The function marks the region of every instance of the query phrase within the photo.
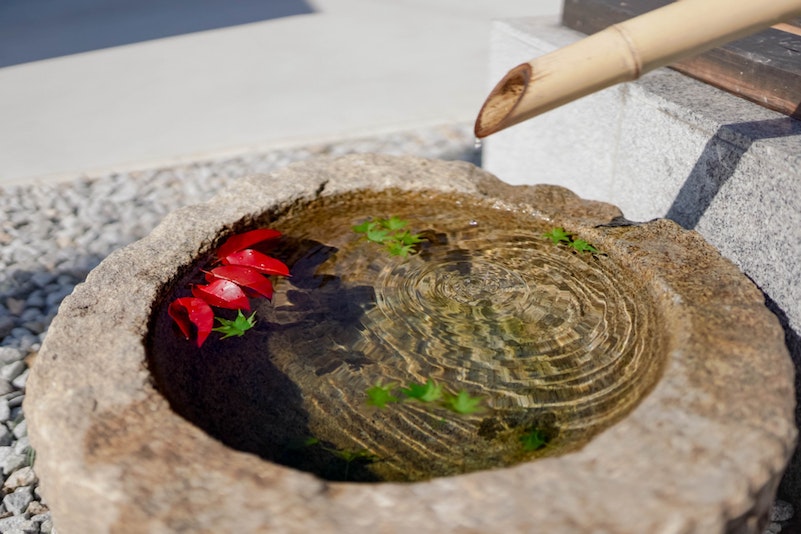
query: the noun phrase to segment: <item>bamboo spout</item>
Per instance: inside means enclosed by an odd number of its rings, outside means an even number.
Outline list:
[[[489,94],[478,115],[475,125],[475,137],[482,138],[574,100],[618,83],[637,79],[646,72],[746,36],[785,20],[801,15],[801,0],[771,0],[767,2],[756,2],[752,0],[682,0],[610,27],[570,45],[517,66],[508,72]]]

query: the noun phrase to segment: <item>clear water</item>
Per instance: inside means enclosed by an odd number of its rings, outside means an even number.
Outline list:
[[[551,224],[488,202],[458,196],[388,192],[337,197],[295,210],[269,223],[287,237],[273,253],[291,265],[293,278],[277,281],[273,303],[256,299],[258,326],[240,340],[211,341],[186,356],[186,367],[205,356],[222,366],[230,365],[231,402],[250,404],[247,429],[222,422],[223,415],[208,417],[190,407],[223,400],[196,387],[181,386],[175,403],[200,425],[230,444],[329,479],[360,481],[394,480],[411,481],[504,466],[575,450],[629,412],[657,380],[663,361],[657,319],[647,297],[610,256],[575,253],[542,237]],[[431,378],[453,393],[463,390],[482,398],[482,411],[466,415],[418,402],[400,402],[380,409],[367,403],[367,390],[376,384],[424,383]],[[393,256],[350,229],[369,217],[382,218],[394,215],[409,221],[409,229],[426,237],[416,254],[405,258]],[[529,451],[520,440],[535,428],[549,441],[544,447]],[[251,373],[273,373],[263,387],[272,388],[267,400]],[[190,372],[180,368],[162,369],[172,375]],[[230,437],[238,431],[247,438]]]

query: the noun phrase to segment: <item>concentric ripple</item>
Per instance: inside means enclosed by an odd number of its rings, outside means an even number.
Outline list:
[[[273,302],[256,301],[258,322],[239,350],[231,341],[215,365],[231,362],[237,377],[248,361],[264,374],[264,364],[294,385],[290,396],[280,392],[266,398],[248,417],[248,432],[255,425],[259,430],[246,446],[262,456],[333,479],[364,480],[418,480],[507,465],[576,449],[631,410],[657,381],[665,354],[656,311],[646,286],[620,266],[614,255],[578,253],[542,237],[553,224],[465,196],[389,192],[355,194],[321,200],[271,222],[287,236],[281,248],[271,252],[291,265],[293,277],[277,281]],[[381,409],[368,405],[366,390],[379,383],[400,396],[402,386],[434,380],[452,394],[462,391],[482,398],[482,411],[464,416],[418,402],[398,402]],[[426,237],[417,254],[396,258],[351,230],[368,217],[381,218],[393,215],[409,221],[409,229]],[[368,451],[372,460],[357,472],[348,460],[343,472],[331,474],[335,451]],[[531,452],[520,445],[522,436],[533,429],[540,429],[550,440],[545,448]],[[309,440],[324,445],[299,451],[291,444]],[[243,389],[244,403],[268,393]]]
[[[376,279],[377,313],[370,313],[366,325],[411,367],[448,370],[462,383],[488,392],[494,408],[519,407],[571,412],[571,416],[560,424],[564,430],[598,425],[606,417],[614,416],[626,403],[632,375],[641,357],[633,332],[644,323],[632,295],[627,295],[622,284],[603,267],[604,259],[581,257],[556,247],[537,236],[495,233],[490,242],[482,237],[459,241],[459,248],[442,247],[406,262],[387,266]],[[427,340],[425,347],[408,347],[409,333],[414,337]]]

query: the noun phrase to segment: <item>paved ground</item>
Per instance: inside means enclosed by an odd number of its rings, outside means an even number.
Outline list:
[[[0,86],[0,185],[72,177],[85,173],[185,161],[220,154],[383,133],[433,125],[472,121],[489,89],[487,62],[491,21],[496,18],[559,14],[561,0],[288,0],[272,3],[273,11],[260,10],[252,1],[248,12],[230,13],[232,3],[203,0],[204,17],[189,9],[187,0],[116,2],[129,11],[101,10],[102,0],[70,0],[74,11],[52,8],[44,14],[31,11],[23,0],[10,0],[0,5],[0,45],[8,51],[0,60]]]

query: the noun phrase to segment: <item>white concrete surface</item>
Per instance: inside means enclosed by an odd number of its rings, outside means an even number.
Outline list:
[[[559,14],[561,0],[313,0],[314,13],[177,36],[12,66],[0,69],[0,184],[73,177],[91,171],[153,165],[268,147],[366,135],[443,123],[472,122],[488,91],[487,70],[491,21],[498,18]]]

